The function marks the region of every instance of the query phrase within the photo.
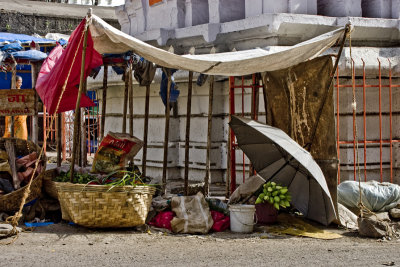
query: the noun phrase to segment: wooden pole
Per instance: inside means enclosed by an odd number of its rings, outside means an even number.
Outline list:
[[[81,133],[80,142],[80,166],[85,167],[86,167],[87,163],[87,147],[86,143],[87,137],[87,131],[88,133],[86,126],[86,108],[81,108],[80,116],[81,120],[80,129],[81,127],[80,135]],[[84,83],[84,87],[83,94],[86,94],[87,92],[87,79],[85,79]]]
[[[204,188],[205,196],[209,196],[209,186],[211,182],[211,170],[210,163],[211,145],[211,141],[212,121],[212,116],[213,108],[212,110],[213,100],[214,79],[214,75],[210,77],[209,92],[209,98],[208,117],[208,121],[207,142],[206,163],[206,168],[205,183]]]
[[[38,95],[36,91],[36,83],[38,75],[40,69],[39,67],[40,63],[31,63],[31,69],[32,83],[32,87],[35,91],[34,102],[34,114],[32,117],[32,132],[31,137],[32,135],[32,140],[36,145],[38,142],[38,128],[39,130],[38,123],[38,99],[39,101]]]
[[[188,93],[186,119],[186,126],[185,147],[185,162],[184,183],[184,188],[185,194],[187,197],[188,193],[189,165],[189,152],[190,132],[191,112],[192,91],[193,81],[193,73],[194,72],[190,71],[189,72]]]
[[[268,102],[267,97],[267,90],[265,84],[264,79],[262,79],[263,92],[263,96],[265,111],[265,121],[267,125],[271,124],[271,122],[269,118],[270,117],[269,110]]]
[[[122,132],[125,133],[126,133],[126,129],[127,111],[128,100],[129,86],[129,80],[128,69],[125,65],[125,71],[124,69],[125,76],[125,80],[124,78],[125,84],[124,96],[123,111],[123,115]]]
[[[168,69],[166,69],[166,72],[168,79],[167,93],[166,100],[165,128],[164,145],[163,165],[162,184],[162,194],[166,194],[167,169],[168,151],[169,131],[170,110],[170,94],[172,81],[171,78],[171,71]]]
[[[104,65],[104,69],[103,84],[103,90],[102,103],[101,122],[101,127],[100,140],[102,140],[104,136],[105,119],[106,115],[106,104],[107,94],[108,70],[108,65]]]
[[[12,89],[16,89],[16,70],[15,66],[12,70],[11,90]],[[14,137],[15,135],[15,117],[13,116],[10,117],[11,121],[11,137]]]
[[[84,34],[83,48],[82,55],[81,68],[80,79],[79,90],[76,103],[75,111],[75,115],[79,114],[80,106],[81,96],[84,89],[84,84],[85,80],[84,76],[85,68],[85,61],[86,55],[87,41],[88,31],[87,27],[85,27]],[[75,117],[74,123],[74,127],[73,146],[71,162],[70,171],[70,182],[73,182],[75,157],[76,157],[79,139],[79,124],[80,120],[78,119],[81,117]],[[92,9],[90,8],[88,13],[88,17],[90,18],[92,13]]]
[[[144,144],[143,146],[142,163],[142,175],[145,176],[146,176],[146,167],[147,155],[148,135],[148,131],[149,113],[149,109],[150,89],[150,85],[147,85],[146,88],[145,108],[144,127],[144,136],[143,140]]]
[[[129,121],[129,133],[132,137],[133,133],[133,95],[133,85],[132,68],[132,64],[130,64],[129,68],[129,72],[128,76],[129,80],[129,116],[130,114]]]
[[[62,113],[58,113],[57,116],[56,127],[57,125],[57,138],[56,136],[57,144],[57,167],[60,167],[62,162]]]

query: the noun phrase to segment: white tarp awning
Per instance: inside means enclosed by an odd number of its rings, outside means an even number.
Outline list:
[[[338,39],[342,37],[345,31],[344,27],[321,35],[309,40],[288,48],[283,51],[271,53],[261,48],[242,51],[212,54],[196,55],[177,55],[150,45],[146,43],[120,31],[108,24],[96,15],[92,15],[92,22],[89,26],[94,43],[94,47],[100,54],[111,53],[122,53],[131,51],[156,64],[165,67],[176,69],[192,71],[212,75],[239,76],[268,71],[272,71],[287,68],[313,58],[319,55],[324,51],[336,43]]]

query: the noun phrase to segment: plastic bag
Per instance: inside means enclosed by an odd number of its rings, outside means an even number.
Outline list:
[[[200,192],[193,196],[177,197],[172,197],[171,204],[172,210],[176,213],[176,217],[171,221],[171,225],[173,232],[178,233],[197,233],[206,234],[211,229],[214,222],[211,216],[208,205],[202,193]]]
[[[395,184],[384,182],[386,183],[381,183],[374,181],[368,182],[361,182],[362,197],[362,201],[365,207],[374,212],[378,212],[387,211],[395,207],[400,200],[400,186]],[[358,182],[354,181],[346,181],[341,183],[338,187],[338,202],[343,205],[350,209],[358,207],[359,199],[359,186]]]
[[[211,215],[214,222],[212,229],[215,232],[220,232],[224,231],[230,227],[230,218],[229,216],[225,216],[223,213],[216,211],[211,211]]]
[[[109,132],[106,137],[104,137],[94,158],[92,170],[91,172],[96,173],[109,173],[113,171],[124,169],[126,165],[128,160],[133,158],[138,152],[141,148],[143,144],[141,140],[133,136],[130,136],[129,134]]]
[[[175,215],[174,212],[170,211],[164,211],[159,213],[147,224],[160,228],[164,228],[169,230],[172,231],[171,224],[171,222]]]

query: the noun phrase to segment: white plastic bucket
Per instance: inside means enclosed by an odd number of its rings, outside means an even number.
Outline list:
[[[255,209],[255,205],[244,205],[238,204],[240,205],[231,205],[229,206],[230,214],[230,227],[232,232],[243,233],[249,233],[253,232],[254,220]]]

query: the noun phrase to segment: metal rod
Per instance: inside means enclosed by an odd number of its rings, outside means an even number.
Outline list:
[[[164,145],[163,165],[162,184],[162,194],[166,195],[166,191],[167,171],[168,149],[169,135],[169,131],[170,111],[170,94],[172,81],[171,78],[171,71],[168,69],[166,69],[166,72],[168,79],[167,93],[166,100],[165,128]]]
[[[337,114],[337,122],[336,120],[337,128],[337,148],[338,166],[338,184],[340,184],[340,163],[340,146],[339,142],[340,138],[339,139],[339,134],[340,126],[339,128],[340,123],[339,104],[339,68],[337,68],[336,76],[337,82],[336,80],[337,90],[337,106],[336,110]]]
[[[146,85],[146,89],[145,108],[144,127],[144,136],[143,140],[144,144],[143,146],[142,165],[142,175],[145,176],[146,176],[147,153],[148,141],[148,135],[149,115],[149,110],[150,90],[150,85]]]
[[[364,181],[367,181],[367,157],[366,148],[367,144],[366,142],[367,138],[366,129],[366,86],[365,88],[366,82],[365,63],[363,59],[361,59],[363,63],[363,121],[364,139]]]
[[[389,115],[389,119],[390,143],[390,182],[393,183],[393,148],[392,129],[392,75],[391,62],[389,58],[388,57],[389,67]]]
[[[81,66],[80,79],[79,90],[76,103],[75,112],[75,116],[79,113],[81,97],[82,93],[84,89],[84,85],[85,77],[84,79],[85,65],[86,52],[87,44],[88,31],[87,27],[85,27],[84,32],[84,37],[82,55]],[[75,157],[76,157],[79,139],[79,127],[80,117],[75,117],[74,124],[73,148],[71,161],[70,172],[70,182],[73,182],[74,172]],[[89,9],[88,16],[90,19],[91,15],[92,9]]]
[[[382,84],[381,77],[381,63],[378,57],[379,67],[379,133],[380,147],[379,145],[380,151],[380,181],[383,182],[383,174],[382,149],[383,151],[382,142],[382,109],[382,102],[381,93],[382,89],[381,84]]]
[[[354,180],[356,181],[357,176],[356,173],[357,167],[357,163],[356,165],[358,158],[355,156],[357,156],[356,143],[357,136],[356,135],[356,112],[353,108],[353,158],[354,166],[353,170],[354,174]],[[354,98],[355,96],[355,70],[354,61],[355,60],[351,59],[352,67],[352,78],[353,92]]]
[[[57,167],[60,167],[62,162],[62,113],[58,113],[57,116],[56,126],[57,128],[57,139],[56,137],[57,143],[56,149],[57,151]]]
[[[107,91],[108,73],[108,65],[104,65],[103,83],[102,102],[101,124],[101,126],[100,140],[102,140],[104,136],[104,132],[106,113],[106,109]]]
[[[43,105],[43,145],[44,153],[46,153],[47,137],[46,133],[47,131],[47,113],[46,106]]]
[[[32,86],[35,92],[34,101],[34,114],[32,117],[32,140],[36,145],[38,141],[38,128],[39,130],[38,123],[38,95],[35,88],[38,75],[40,69],[39,67],[39,63],[31,63]]]
[[[211,181],[211,168],[210,164],[211,148],[211,138],[212,126],[213,98],[214,92],[213,94],[214,88],[214,76],[210,76],[209,87],[209,96],[208,117],[208,122],[207,141],[206,162],[206,173],[204,182],[205,182],[204,188],[205,196],[209,196],[209,188]]]
[[[230,157],[230,193],[233,193],[236,189],[236,157],[234,144],[235,142],[235,136],[231,128],[229,129],[230,135],[230,141],[229,145]],[[230,90],[229,96],[230,100],[230,113],[229,120],[231,120],[231,116],[236,114],[235,113],[235,93],[234,89],[235,81],[235,77],[231,76],[230,78],[229,76]]]
[[[125,133],[126,133],[126,127],[127,121],[126,123],[127,117],[127,108],[128,102],[129,84],[129,76],[127,72],[128,72],[129,68],[125,67],[124,74],[125,72],[125,80],[124,78],[125,84],[124,96],[123,109],[123,115],[122,132]]]
[[[129,133],[132,137],[133,133],[133,98],[133,85],[132,68],[132,64],[130,64],[129,67],[129,71],[128,75],[129,79],[129,115]]]
[[[188,194],[188,190],[189,170],[189,156],[190,148],[189,150],[190,134],[191,113],[192,92],[193,82],[193,72],[189,70],[188,94],[187,99],[186,125],[185,146],[185,161],[184,182],[184,190],[186,197]]]

